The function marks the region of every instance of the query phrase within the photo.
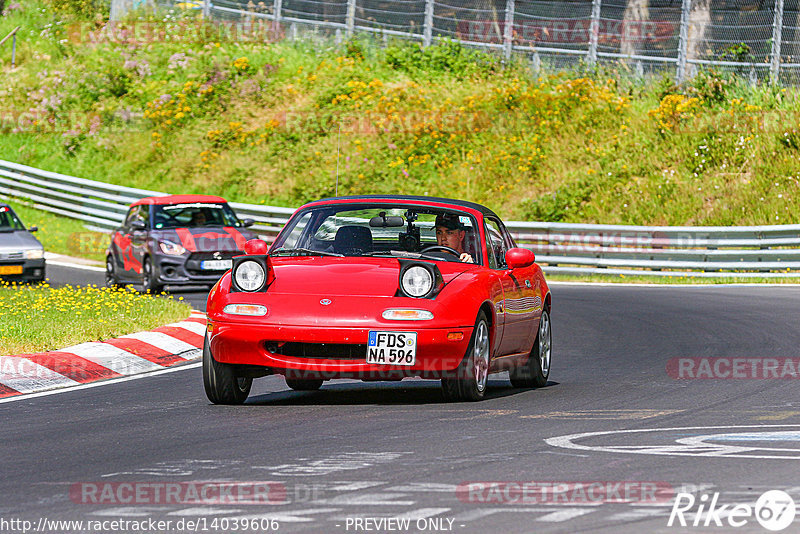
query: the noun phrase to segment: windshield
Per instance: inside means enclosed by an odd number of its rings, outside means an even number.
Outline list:
[[[478,245],[477,222],[473,216],[463,211],[402,204],[391,204],[369,205],[347,204],[321,206],[310,208],[296,215],[278,237],[270,250],[270,255],[330,255],[353,256],[387,256],[423,258],[445,261],[459,261],[459,255],[465,252],[471,255],[475,263],[481,263],[482,256]]]
[[[162,205],[154,205],[153,222],[154,229],[182,228],[220,226],[237,227],[242,226],[232,209],[226,204],[194,203]]]
[[[0,206],[0,232],[10,232],[20,230],[25,230],[24,226],[13,211],[8,206]]]

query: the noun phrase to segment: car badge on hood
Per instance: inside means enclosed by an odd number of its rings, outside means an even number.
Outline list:
[[[216,251],[213,254],[213,258],[218,260],[223,258],[220,252]]]
[[[325,298],[320,300],[320,304],[324,306],[330,305],[333,302],[329,299]]]

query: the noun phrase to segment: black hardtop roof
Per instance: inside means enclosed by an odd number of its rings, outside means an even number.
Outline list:
[[[439,197],[407,195],[356,195],[352,196],[327,197],[307,204],[313,204],[317,202],[337,200],[374,200],[379,199],[409,201],[428,201],[446,203],[469,208],[481,212],[484,216],[488,216],[500,217],[490,209],[480,204],[468,201]]]

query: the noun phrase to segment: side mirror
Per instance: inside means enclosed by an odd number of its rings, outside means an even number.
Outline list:
[[[132,230],[137,231],[141,231],[146,229],[146,225],[143,221],[139,220],[136,220],[131,222],[130,226]]]
[[[244,246],[244,251],[246,255],[267,255],[269,246],[264,240],[258,239],[251,239],[246,242]]]
[[[511,248],[506,252],[505,259],[509,269],[513,269],[531,266],[535,261],[535,254],[530,250],[522,248]]]
[[[39,230],[38,226],[32,226],[28,228],[28,232],[33,233],[38,231]]]
[[[254,225],[255,223],[255,221],[253,219],[249,218],[245,218],[240,221],[243,227],[250,227]]]

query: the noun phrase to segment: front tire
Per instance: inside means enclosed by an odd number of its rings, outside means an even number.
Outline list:
[[[235,405],[242,405],[248,396],[252,385],[252,378],[239,377],[235,374],[233,365],[217,362],[211,353],[207,336],[204,342],[202,363],[204,387],[208,399],[214,404]]]
[[[551,326],[549,314],[547,310],[543,310],[536,339],[528,359],[525,365],[512,369],[509,373],[512,386],[520,388],[529,388],[545,386],[549,377],[551,360]]]
[[[323,379],[296,379],[286,378],[286,383],[292,390],[299,391],[314,391],[319,390],[323,382]]]
[[[120,287],[120,285],[115,273],[115,268],[113,256],[109,254],[106,259],[106,263],[105,284],[107,288],[116,289]]]
[[[143,279],[142,284],[144,293],[149,293],[155,295],[163,292],[163,286],[157,282],[150,258],[145,258],[143,265]]]
[[[468,348],[464,358],[457,371],[456,377],[442,379],[442,390],[446,400],[457,401],[477,401],[484,398],[488,382],[490,351],[490,333],[488,320],[484,312],[480,312],[478,316]]]

